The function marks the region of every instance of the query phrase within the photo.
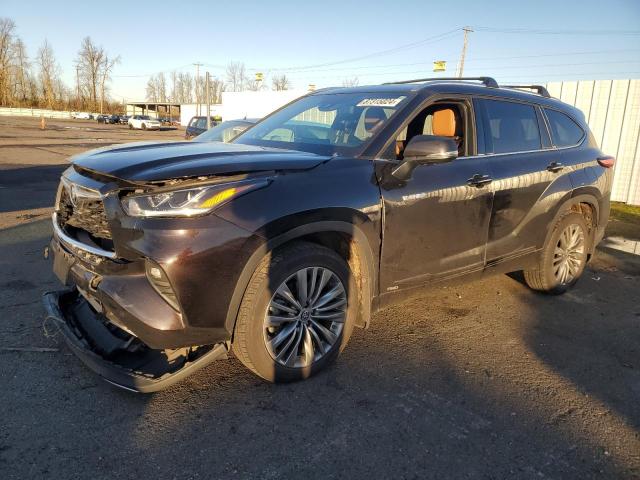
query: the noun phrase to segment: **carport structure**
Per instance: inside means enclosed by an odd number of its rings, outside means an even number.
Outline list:
[[[128,102],[126,105],[126,114],[131,116],[134,115],[148,115],[155,118],[160,118],[160,117],[180,120],[180,115],[181,105],[177,103],[167,102],[157,102],[142,101],[138,102]]]

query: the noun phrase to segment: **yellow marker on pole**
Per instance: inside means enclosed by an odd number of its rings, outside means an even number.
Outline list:
[[[442,72],[446,71],[446,61],[442,60],[438,60],[440,61],[434,61],[433,64],[433,72]]]
[[[46,123],[45,119],[43,115],[41,115],[40,129],[43,130],[47,129],[46,128]]]

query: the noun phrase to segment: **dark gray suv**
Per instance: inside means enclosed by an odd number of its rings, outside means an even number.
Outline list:
[[[435,284],[522,270],[527,284],[535,290],[559,295],[575,285],[603,235],[608,216],[614,158],[601,153],[580,111],[552,98],[543,87],[532,86],[533,92],[499,85],[489,77],[463,80],[425,79],[375,86],[324,89],[309,94],[276,111],[228,143],[190,142],[125,144],[77,155],[61,179],[53,220],[54,235],[49,248],[55,273],[67,289],[44,294],[48,316],[55,320],[72,350],[91,368],[112,383],[132,390],[148,392],[161,389],[232,350],[244,365],[269,382],[303,379],[329,365],[346,345],[354,327],[367,327],[373,311]]]

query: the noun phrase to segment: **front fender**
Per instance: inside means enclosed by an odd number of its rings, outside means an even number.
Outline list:
[[[263,243],[252,253],[241,272],[229,304],[225,325],[227,331],[233,332],[242,299],[251,277],[262,259],[267,253],[287,243],[316,233],[333,232],[343,233],[354,241],[358,254],[362,259],[361,263],[366,271],[362,273],[362,316],[367,322],[371,313],[371,300],[378,290],[378,254],[375,255],[366,231],[356,224],[340,220],[325,220],[306,223],[282,232]],[[378,246],[374,252],[380,251]]]

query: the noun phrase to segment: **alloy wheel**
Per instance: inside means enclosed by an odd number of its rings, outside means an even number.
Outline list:
[[[264,319],[263,328],[265,344],[272,358],[281,365],[292,368],[307,367],[324,357],[336,344],[344,327],[347,311],[347,293],[341,280],[335,273],[325,267],[308,267],[299,270],[284,281],[276,290],[271,299]]]
[[[576,224],[570,224],[561,233],[559,237],[554,251],[553,262],[553,270],[555,278],[560,284],[565,285],[571,283],[579,274],[585,259],[585,235],[581,226]]]

